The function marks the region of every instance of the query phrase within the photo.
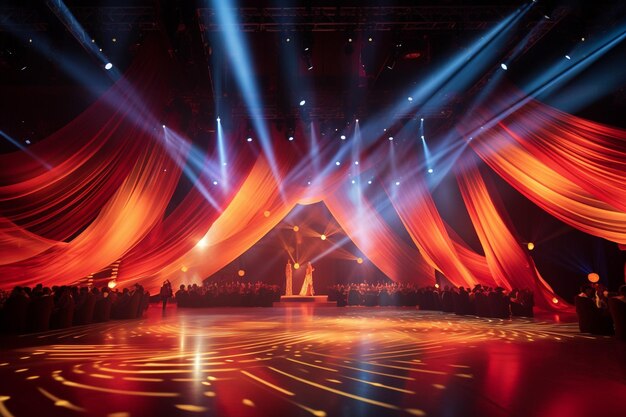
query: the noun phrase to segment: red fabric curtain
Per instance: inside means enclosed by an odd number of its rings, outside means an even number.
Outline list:
[[[400,282],[411,282],[421,286],[434,285],[434,269],[426,263],[418,251],[403,242],[374,208],[368,203],[356,186],[342,187],[335,192],[325,197],[324,202],[339,225],[369,260],[392,280]]]

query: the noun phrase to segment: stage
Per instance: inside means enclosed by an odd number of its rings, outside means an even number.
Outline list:
[[[548,319],[516,319],[509,321],[458,316],[405,308],[224,308],[179,310],[173,305],[164,312],[151,306],[146,319],[108,322],[34,335],[3,337],[0,365],[0,416],[34,416],[100,415],[113,417],[195,415],[236,416],[520,416],[618,416],[623,409],[626,346],[612,339],[579,334],[574,323],[560,324]]]
[[[272,307],[308,307],[312,308],[317,307],[337,307],[337,301],[329,302],[327,295],[308,296],[292,295],[288,296],[286,295],[282,295],[279,302],[274,302]]]

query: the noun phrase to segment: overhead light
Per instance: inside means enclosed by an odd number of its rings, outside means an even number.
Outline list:
[[[373,181],[369,180],[366,182],[371,185],[373,183],[371,182]]]
[[[116,38],[112,38],[112,42],[116,42],[118,40]]]
[[[399,186],[400,184],[399,180],[398,182],[397,180],[395,183],[396,186]]]
[[[355,161],[354,163],[355,165],[359,165],[359,161]]]
[[[336,161],[335,164],[335,165],[339,166],[341,164],[340,161]]]
[[[369,38],[368,36],[368,42],[372,42],[373,40],[374,39],[370,36]]]
[[[246,142],[252,142],[253,138],[252,140],[252,137],[248,137],[246,140],[248,141]]]
[[[430,174],[431,174],[435,171],[431,168],[428,168],[427,172]]]
[[[218,185],[218,181],[214,180],[213,183],[213,185]]]
[[[163,123],[162,128],[165,129],[166,127],[165,123],[164,125]]]
[[[413,101],[413,97],[411,96],[410,96],[407,98],[409,102],[412,102]]]
[[[106,63],[104,67],[106,70],[110,70],[113,66],[113,64],[109,62],[107,63]]]
[[[291,41],[290,37],[287,37],[286,40],[286,42],[290,42]]]
[[[508,70],[508,66],[504,63],[500,63],[502,64],[500,65],[503,70]]]
[[[346,136],[342,134],[340,137],[341,140],[345,140],[346,138]]]
[[[354,184],[357,182],[354,180],[352,180],[351,183]]]
[[[565,58],[569,60],[571,60],[571,57],[569,55],[565,55]]]
[[[288,138],[289,141],[293,141],[294,140],[294,136],[290,135]]]
[[[216,120],[218,121],[216,122],[220,122],[220,120],[221,120],[219,116],[218,116]]]
[[[394,137],[393,139],[393,136],[389,136],[388,140],[391,141],[393,141]]]
[[[306,100],[302,99],[299,103],[300,106],[304,106],[306,104]]]

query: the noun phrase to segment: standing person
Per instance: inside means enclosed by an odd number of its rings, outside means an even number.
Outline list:
[[[292,280],[293,274],[292,265],[288,259],[285,269],[286,282],[286,286],[285,295],[289,296],[293,295],[292,284]]]
[[[313,280],[313,276],[312,276],[314,269],[311,263],[312,262],[308,262],[305,274],[305,278],[299,295],[304,296],[314,296]]]
[[[160,291],[160,295],[162,302],[162,307],[164,311],[166,308],[167,303],[168,299],[172,297],[173,293],[172,287],[170,282],[167,279],[163,284]]]

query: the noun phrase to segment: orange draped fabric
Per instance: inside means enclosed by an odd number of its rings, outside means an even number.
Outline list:
[[[323,201],[340,226],[367,258],[387,276],[391,279],[398,282],[411,282],[423,286],[434,285],[434,269],[426,263],[419,252],[403,242],[380,215],[361,194],[355,186],[348,188],[344,187],[325,197]]]
[[[98,216],[88,227],[69,243],[54,246],[37,256],[16,263],[0,266],[0,282],[4,285],[32,285],[38,283],[53,285],[60,281],[73,281],[102,269],[118,259],[144,237],[160,220],[179,179],[180,171],[176,163],[161,144],[153,143],[144,150],[130,174],[113,197],[102,209]]]
[[[535,292],[535,300],[538,306],[545,308],[569,309],[562,299],[558,299],[549,285],[543,280],[530,257],[521,247],[518,239],[513,234],[511,225],[502,215],[502,206],[495,203],[477,167],[465,158],[460,161],[460,167],[457,171],[457,179],[462,196],[485,253],[485,259],[493,278],[498,285],[509,290],[513,288],[532,288]]]
[[[481,283],[472,273],[468,267],[460,258],[457,249],[446,230],[446,226],[437,209],[424,179],[416,176],[395,197],[389,197],[393,206],[413,241],[426,261],[434,268],[443,273],[450,282],[457,286],[472,286]]]
[[[164,88],[168,66],[154,45],[149,45],[136,61],[127,74],[127,79],[122,79],[84,112],[67,125],[46,139],[29,147],[29,152],[16,152],[0,156],[0,212],[4,218],[42,237],[54,240],[66,240],[94,219],[100,209],[120,187],[158,125],[156,120],[149,117],[147,108],[160,109],[165,103]],[[31,152],[46,163],[48,167],[32,157]],[[141,91],[141,96],[134,95],[132,91]],[[129,82],[134,83],[134,88],[129,87]]]

